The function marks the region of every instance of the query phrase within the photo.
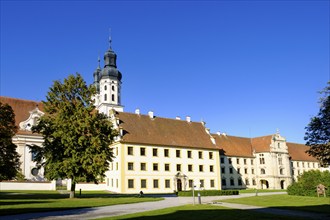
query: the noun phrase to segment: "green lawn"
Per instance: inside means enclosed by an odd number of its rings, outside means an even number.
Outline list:
[[[276,190],[262,189],[258,189],[257,191],[258,193],[271,192],[286,192],[286,190]],[[256,189],[246,189],[242,190],[239,190],[239,194],[248,193],[256,193]]]
[[[3,215],[17,214],[35,212],[39,212],[60,210],[78,208],[87,208],[92,207],[134,203],[140,202],[155,201],[162,200],[162,198],[150,198],[146,197],[142,198],[138,198],[137,196],[127,195],[118,195],[110,194],[104,191],[97,191],[83,192],[81,197],[77,192],[78,198],[73,199],[69,199],[67,194],[60,194],[56,191],[0,191],[0,216]]]
[[[176,219],[185,220],[208,220],[219,219],[242,220],[256,220],[254,219],[263,220],[292,220],[293,218],[284,216],[274,215],[267,214],[249,211],[232,209],[219,206],[207,205],[186,205],[182,206],[152,211],[132,214],[115,217],[102,218],[102,220],[123,219],[136,219],[151,220],[155,219],[160,220]],[[303,218],[295,218],[294,219],[298,220]]]
[[[224,202],[244,204],[265,207],[269,207],[285,209],[291,209],[295,210],[315,212],[328,213],[330,214],[330,198],[320,197],[293,196],[281,194],[282,195],[260,196],[256,196],[243,198],[223,200],[219,200]]]

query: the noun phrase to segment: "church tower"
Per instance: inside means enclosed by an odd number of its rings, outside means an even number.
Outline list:
[[[105,68],[101,69],[100,64],[100,58],[98,61],[98,66],[93,75],[94,77],[94,83],[93,83],[97,90],[97,92],[94,98],[96,108],[102,113],[109,115],[109,110],[113,109],[117,111],[123,112],[123,107],[121,104],[121,82],[122,76],[121,72],[117,68],[116,62],[117,58],[116,53],[112,50],[111,43],[111,36],[109,39],[109,49],[105,52],[104,57],[104,67]]]

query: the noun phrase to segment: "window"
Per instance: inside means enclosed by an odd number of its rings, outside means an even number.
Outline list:
[[[105,84],[104,88],[105,92],[107,90],[107,86]]]
[[[133,162],[128,162],[128,170],[134,170],[134,167]]]
[[[232,177],[230,180],[230,185],[233,186],[235,185],[234,180]]]
[[[146,171],[146,163],[140,163],[140,167],[141,171]]]
[[[153,148],[153,156],[157,157],[158,155],[158,149],[157,148]]]
[[[115,97],[113,93],[112,96],[112,101],[115,101]]]
[[[165,179],[165,188],[170,188],[170,180],[169,179]]]
[[[221,167],[221,173],[225,174],[225,167]]]
[[[188,171],[191,172],[193,171],[193,167],[190,163],[188,166]]]
[[[253,185],[256,185],[256,180],[254,178],[252,181]]]
[[[177,164],[176,167],[177,167],[177,171],[181,171],[181,164]]]
[[[113,85],[112,87],[112,91],[115,91],[115,87]]]
[[[127,150],[128,154],[129,155],[133,155],[133,147],[130,146],[127,148],[128,152]]]
[[[169,157],[169,149],[164,149],[164,155],[165,157]]]
[[[165,171],[170,171],[170,165],[168,164],[163,165],[165,166]]]
[[[104,94],[104,101],[107,101],[107,94]]]
[[[224,158],[222,157],[220,158],[222,165],[224,162]]]
[[[279,153],[278,156],[278,163],[279,165],[283,165],[282,161],[282,157]]]
[[[232,159],[230,157],[228,160],[229,164],[232,164]]]
[[[210,180],[210,187],[213,188],[215,187],[215,181],[214,180]]]
[[[31,151],[31,161],[36,161],[37,152],[33,151]]]
[[[199,172],[203,172],[203,165],[199,165]]]
[[[116,179],[116,188],[118,188],[119,185],[119,180],[118,179]],[[133,182],[134,183],[134,182]],[[134,184],[133,184],[134,185]]]
[[[240,168],[237,168],[237,173],[240,174]]]
[[[238,180],[238,185],[241,186],[242,186],[242,179],[240,177]]]
[[[118,162],[116,162],[116,170],[118,170]]]
[[[146,156],[146,153],[145,148],[141,147],[140,150],[140,155],[142,156]]]
[[[203,188],[204,186],[204,180],[200,180],[200,188]]]
[[[260,154],[260,159],[259,157],[260,163],[261,164],[265,164],[265,161],[264,154]]]
[[[251,174],[254,174],[254,169],[251,169]]]
[[[203,152],[201,151],[198,152],[199,158],[199,159],[203,159]]]
[[[189,149],[187,152],[187,158],[192,158],[192,153]]]
[[[249,184],[249,179],[247,177],[245,180],[245,183],[247,186],[251,184]]]
[[[210,165],[209,169],[210,167],[210,172],[214,172],[214,167],[215,166],[211,165]]]
[[[246,174],[248,173],[248,169],[246,167],[244,170],[245,175]]]
[[[239,165],[239,161],[240,161],[238,157],[236,160],[237,165],[238,163]]]
[[[265,174],[265,169],[262,168],[260,172],[262,173],[260,174]]]
[[[153,163],[153,171],[158,171],[158,163]]]
[[[189,179],[189,188],[193,188],[193,180]]]
[[[153,182],[153,188],[158,188],[159,187],[159,183],[158,179],[154,179]]]
[[[181,151],[180,150],[176,150],[176,157],[179,158],[181,157]]]
[[[128,179],[128,188],[134,188],[134,179]]]
[[[141,188],[146,188],[147,182],[146,184],[147,180],[145,179],[141,179]]]
[[[245,166],[246,164],[247,166],[247,160],[245,159],[243,161]]]
[[[226,179],[224,177],[222,180],[222,186],[226,186]]]
[[[281,168],[280,171],[280,175],[283,175],[284,173],[284,169]]]
[[[299,167],[299,162],[295,162],[297,163],[297,167]]]
[[[209,152],[209,159],[213,159],[213,152]]]
[[[233,172],[233,168],[229,168],[229,173],[232,174]]]
[[[252,158],[251,161],[251,165],[255,164],[254,163]]]

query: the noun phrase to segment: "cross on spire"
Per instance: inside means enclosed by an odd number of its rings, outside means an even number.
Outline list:
[[[109,28],[109,49],[112,49],[112,39],[111,32],[111,28]]]

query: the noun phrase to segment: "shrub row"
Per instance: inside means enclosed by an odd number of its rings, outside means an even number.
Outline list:
[[[318,184],[322,184],[327,188],[326,192],[327,196],[330,196],[330,172],[328,171],[322,172],[318,170],[312,170],[310,171],[304,172],[303,174],[298,177],[298,181],[288,186],[287,191],[289,195],[308,196],[317,196],[316,188]]]
[[[214,196],[231,195],[239,195],[239,191],[237,190],[195,190],[195,196],[197,196],[199,192],[201,196]],[[180,191],[179,193],[178,191],[178,196],[182,196],[182,197],[186,196],[186,197],[194,195],[192,191]]]

